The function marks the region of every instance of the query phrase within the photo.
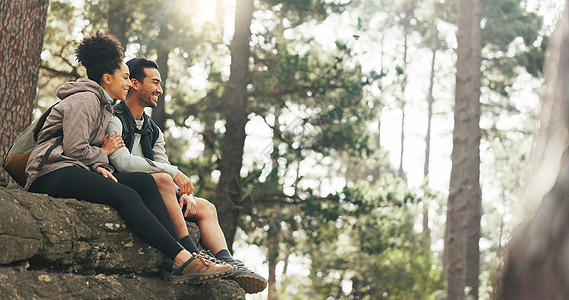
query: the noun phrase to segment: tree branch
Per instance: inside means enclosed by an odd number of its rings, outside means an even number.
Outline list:
[[[75,68],[71,71],[64,71],[55,69],[48,66],[44,64],[42,64],[41,63],[40,68],[53,74],[53,76],[58,76],[71,77],[76,79],[81,77],[81,76]]]

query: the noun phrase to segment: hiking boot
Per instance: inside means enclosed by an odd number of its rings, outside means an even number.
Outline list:
[[[234,273],[232,266],[225,264],[217,264],[213,262],[203,254],[198,254],[192,253],[192,257],[183,264],[174,263],[172,266],[172,272],[170,280],[174,284],[188,283],[193,284],[199,284],[218,280],[221,278],[226,277]]]
[[[217,264],[223,264],[228,265],[232,267],[234,271],[234,273],[237,272],[238,268],[238,267],[227,263],[224,261],[220,259],[219,259],[208,250],[201,250],[199,254],[205,256],[213,262]]]
[[[231,279],[237,282],[243,290],[247,293],[258,293],[262,291],[266,288],[267,284],[267,280],[262,276],[247,268],[240,260],[234,259],[225,259],[223,261],[233,266],[238,270],[228,277],[228,279]]]

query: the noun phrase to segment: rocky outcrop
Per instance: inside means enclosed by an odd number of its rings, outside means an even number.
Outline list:
[[[176,286],[161,278],[161,270],[165,260],[165,256],[140,240],[126,227],[124,222],[112,207],[69,199],[52,198],[46,195],[29,193],[16,186],[12,185],[7,187],[0,187],[0,269],[0,296],[9,299],[48,299],[57,298],[112,299],[132,298],[137,299],[245,299],[244,291],[233,281],[227,280],[196,286],[188,285]],[[187,223],[194,241],[199,241],[200,235],[198,227],[193,223]]]

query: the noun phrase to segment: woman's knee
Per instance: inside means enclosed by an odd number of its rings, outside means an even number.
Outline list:
[[[118,185],[120,186],[116,188],[110,193],[106,197],[108,204],[114,207],[118,210],[125,209],[132,209],[138,207],[143,204],[142,198],[140,196],[135,190],[127,186],[123,185]]]

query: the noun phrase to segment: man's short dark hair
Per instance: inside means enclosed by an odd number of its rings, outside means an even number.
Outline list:
[[[136,79],[140,82],[143,82],[144,78],[146,77],[145,68],[154,68],[158,70],[158,66],[155,62],[141,57],[137,57],[132,59],[127,62],[126,63],[126,64],[129,68],[130,75],[130,79]]]

